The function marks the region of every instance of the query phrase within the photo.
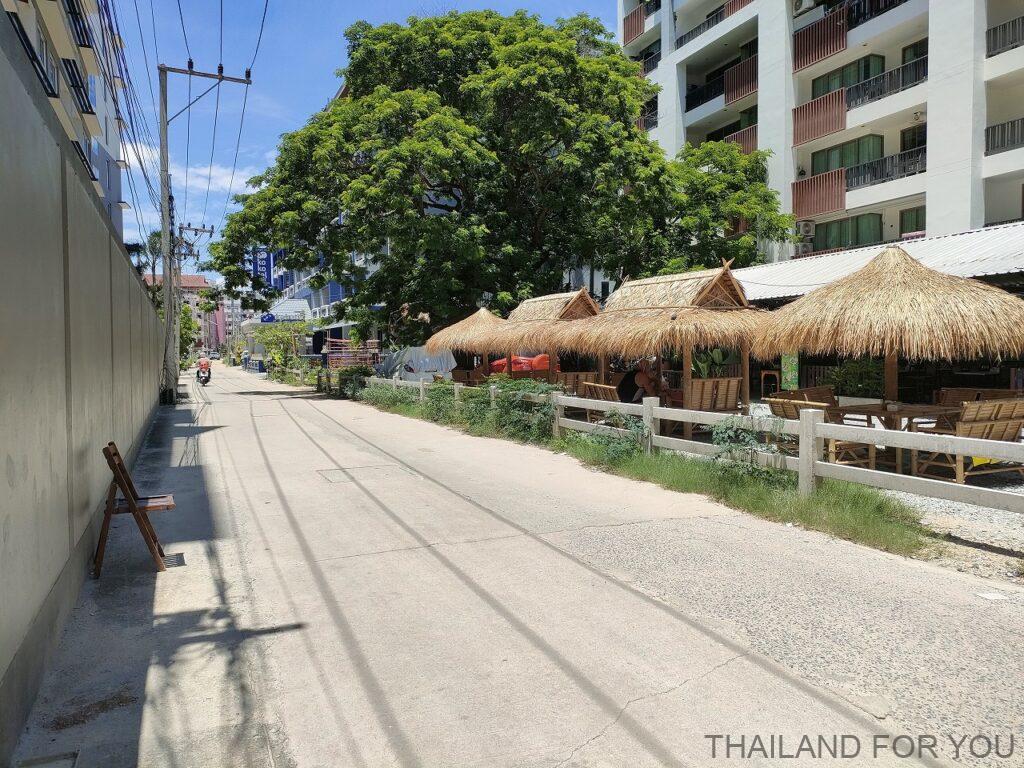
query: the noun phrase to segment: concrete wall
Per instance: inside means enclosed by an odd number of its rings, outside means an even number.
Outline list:
[[[160,322],[79,161],[48,104],[10,24],[0,23],[0,402],[0,766],[5,766],[34,698],[45,664],[86,574],[109,473],[99,449],[114,438],[125,455],[134,456],[158,399],[162,333]]]

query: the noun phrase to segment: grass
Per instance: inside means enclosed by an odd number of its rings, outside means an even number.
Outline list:
[[[651,482],[670,490],[706,495],[728,506],[768,520],[797,525],[885,551],[907,556],[920,554],[926,543],[926,531],[911,508],[869,487],[840,481],[824,481],[813,495],[804,498],[797,493],[795,473],[779,471],[751,476],[739,466],[669,453],[651,454],[636,453],[620,457],[611,456],[607,444],[571,433],[552,446],[590,464],[624,477]]]
[[[927,530],[910,507],[867,486],[831,480],[823,481],[817,491],[808,498],[798,495],[796,474],[782,470],[756,469],[744,464],[688,457],[672,453],[643,454],[636,439],[598,437],[567,431],[562,438],[551,440],[549,423],[545,430],[512,400],[500,401],[494,410],[483,397],[456,405],[450,394],[441,387],[428,389],[428,400],[420,404],[416,391],[374,386],[363,391],[361,400],[382,410],[455,427],[474,435],[530,442],[572,455],[586,464],[631,479],[652,482],[668,490],[705,495],[725,505],[771,521],[789,523],[888,552],[907,556],[920,555],[927,545]]]

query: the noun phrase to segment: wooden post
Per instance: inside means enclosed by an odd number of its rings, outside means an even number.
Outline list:
[[[750,401],[750,364],[749,343],[745,341],[741,345],[740,353],[741,361],[741,374],[742,378],[741,385],[741,401],[744,407],[744,410],[749,411]]]
[[[552,434],[553,438],[558,439],[561,433],[561,428],[559,423],[560,419],[564,417],[564,406],[562,403],[562,396],[553,392],[552,397],[552,402],[554,406],[554,412],[552,428]]]
[[[419,382],[419,398],[420,402],[425,401],[426,397],[426,381],[421,379]]]
[[[805,408],[800,410],[798,470],[798,491],[801,496],[811,495],[817,489],[817,479],[815,475],[815,462],[820,461],[822,457],[823,445],[823,439],[816,435],[816,426],[823,423],[825,415],[822,410]]]
[[[558,359],[557,351],[551,349],[548,353],[549,358],[548,379],[549,383],[555,383],[557,379],[556,371]]]
[[[601,354],[598,358],[598,382],[603,385],[608,384],[608,358],[606,354]]]
[[[392,388],[396,390],[398,389],[398,384],[399,378],[397,374],[392,378]]]
[[[898,384],[898,358],[896,354],[892,353],[885,356],[884,367],[884,396],[887,401],[899,401]]]
[[[691,389],[692,373],[692,348],[687,347],[683,349],[682,360],[681,385],[683,396],[683,408],[685,409],[690,407],[689,397]],[[692,439],[693,425],[689,422],[685,422],[683,429],[684,439]]]
[[[496,407],[497,387],[496,385],[490,385],[489,388],[490,401],[490,405],[492,409]]]
[[[461,391],[464,385],[460,383],[454,383],[454,400],[456,403],[460,402],[461,396]]]
[[[513,378],[513,355],[510,350],[506,355],[506,370],[505,372],[510,379]]]
[[[645,453],[651,453],[653,449],[653,437],[659,432],[659,422],[654,416],[654,408],[660,406],[660,399],[657,397],[645,397],[642,401],[642,417],[646,433],[644,444],[644,449]]]

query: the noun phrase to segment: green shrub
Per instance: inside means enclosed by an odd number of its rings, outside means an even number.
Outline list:
[[[837,395],[876,398],[882,397],[884,390],[884,371],[882,362],[876,359],[869,358],[845,359],[826,375],[825,381],[834,388]]]
[[[339,394],[342,398],[359,399],[359,394],[366,386],[366,379],[376,374],[369,365],[352,365],[341,367],[332,373],[332,378],[336,376]]]
[[[359,399],[373,406],[384,410],[407,413],[415,409],[418,404],[418,393],[412,389],[400,387],[396,388],[386,385],[372,385],[364,388],[359,392]]]
[[[422,406],[423,417],[433,422],[450,425],[460,423],[457,405],[454,393],[454,386],[448,382],[442,383],[438,382],[427,387],[425,397]]]
[[[560,388],[555,385],[531,379],[510,379],[504,376],[493,376],[488,381],[498,387],[493,418],[494,427],[498,434],[519,441],[539,443],[545,443],[551,440],[554,409],[550,403],[537,403],[524,399],[525,394],[547,394],[553,392],[561,392]]]

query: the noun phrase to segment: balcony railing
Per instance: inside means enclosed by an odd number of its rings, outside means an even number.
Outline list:
[[[989,29],[986,33],[986,40],[987,56],[991,57],[1020,46],[1024,43],[1024,15]]]
[[[753,56],[728,69],[724,74],[725,82],[724,92],[727,105],[756,92],[758,87],[758,61],[757,56]]]
[[[655,70],[660,62],[661,58],[661,54],[660,51],[650,55],[641,62],[642,73],[645,75],[649,74]]]
[[[657,112],[646,112],[648,113],[641,114],[637,122],[638,128],[645,131],[649,131],[658,126],[658,116]]]
[[[686,95],[686,111],[690,111],[703,104],[723,95],[725,91],[725,76],[722,75],[702,85],[689,90]]]
[[[78,0],[64,0],[64,6],[69,23],[76,45],[83,47],[92,47],[92,39],[89,27],[81,8]]]
[[[828,13],[821,19],[794,33],[794,69],[799,71],[841,51],[846,49],[847,39],[847,19],[845,6],[841,6]]]
[[[808,218],[845,209],[846,177],[846,170],[841,168],[792,183],[792,196],[793,214],[798,219]]]
[[[624,17],[623,26],[623,44],[627,44],[639,37],[644,31],[645,27],[646,15],[642,4],[632,10]]]
[[[702,23],[685,33],[676,40],[676,47],[680,48],[723,21],[726,17],[726,12],[725,5],[707,17]]]
[[[853,29],[882,14],[908,2],[908,0],[847,0],[847,23],[848,29]]]
[[[1024,146],[1024,117],[986,128],[985,135],[985,155],[991,155],[1012,150]]]
[[[744,154],[749,154],[753,152],[757,149],[757,126],[756,124],[724,137],[723,141],[735,143],[739,145]]]
[[[926,171],[926,147],[920,147],[846,169],[846,187],[847,191],[898,179],[921,173]]]
[[[730,16],[750,4],[754,0],[727,0],[724,7],[726,17]]]
[[[841,88],[826,94],[793,110],[794,145],[799,145],[846,128],[846,116],[847,112],[845,90]]]
[[[849,109],[879,100],[890,95],[912,87],[926,81],[928,72],[928,57],[925,56],[846,88],[846,104]]]

